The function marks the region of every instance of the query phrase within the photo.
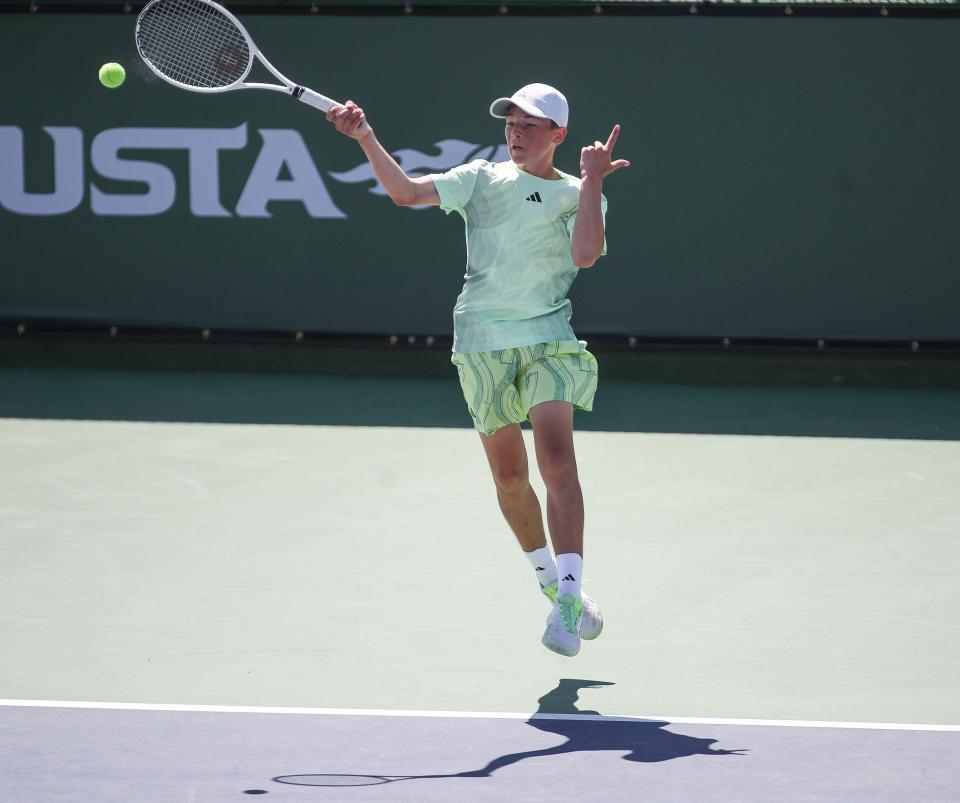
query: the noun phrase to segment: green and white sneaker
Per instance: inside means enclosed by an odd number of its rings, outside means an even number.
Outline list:
[[[603,628],[603,617],[595,601],[585,593],[581,592],[583,611],[579,632],[580,637],[587,640],[592,640],[599,636]],[[558,583],[555,581],[547,586],[541,588],[542,593],[550,600],[552,607],[557,605]]]
[[[558,597],[557,602],[549,614],[542,642],[547,648],[562,655],[573,657],[580,651],[581,640],[579,634],[584,607],[581,599],[571,594],[563,594]]]

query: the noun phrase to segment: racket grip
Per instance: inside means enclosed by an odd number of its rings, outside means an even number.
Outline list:
[[[294,97],[303,102],[324,112],[328,111],[335,105],[342,105],[329,98],[306,87],[297,85],[293,88],[292,93]]]

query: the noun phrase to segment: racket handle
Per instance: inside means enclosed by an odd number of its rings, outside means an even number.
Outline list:
[[[326,112],[335,105],[342,105],[329,98],[306,87],[298,86],[293,87],[292,93],[294,97],[303,102],[322,111]]]

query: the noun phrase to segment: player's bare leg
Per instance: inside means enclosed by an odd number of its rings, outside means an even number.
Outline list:
[[[573,404],[561,401],[552,401],[538,404],[529,411],[529,417],[533,426],[536,454],[539,469],[547,490],[547,519],[552,543],[556,554],[573,553],[583,557],[584,508],[582,492],[578,476],[573,440]]]
[[[540,503],[529,481],[529,473],[526,449],[519,423],[499,428],[491,437],[480,433],[481,439],[494,480],[500,509],[524,552],[529,553],[547,546]]]
[[[555,552],[558,575],[555,607],[547,621],[542,643],[548,648],[563,655],[572,656],[579,652],[581,636],[594,639],[602,630],[603,619],[595,603],[582,592],[584,509],[582,492],[579,481],[573,443],[573,404],[561,401],[551,401],[539,404],[530,409],[528,415],[533,427],[538,466],[547,489],[547,516],[549,529]]]

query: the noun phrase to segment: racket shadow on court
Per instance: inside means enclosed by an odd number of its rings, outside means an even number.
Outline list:
[[[717,740],[676,734],[663,729],[671,723],[666,721],[620,718],[606,718],[597,711],[578,709],[577,704],[581,690],[602,688],[614,684],[604,681],[577,679],[561,679],[556,687],[540,698],[537,711],[525,723],[538,730],[564,737],[567,741],[551,747],[507,754],[491,759],[484,767],[455,773],[397,776],[346,774],[318,774],[277,776],[273,780],[280,783],[307,786],[353,786],[383,784],[404,780],[415,780],[489,777],[499,769],[530,759],[556,757],[585,752],[608,751],[623,753],[623,760],[643,763],[658,762],[698,755],[726,756],[744,754],[744,749],[718,749],[713,747]]]

